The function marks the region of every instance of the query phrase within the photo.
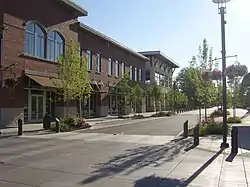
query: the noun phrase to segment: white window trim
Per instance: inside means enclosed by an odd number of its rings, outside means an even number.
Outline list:
[[[134,67],[130,66],[130,80],[133,80],[133,68]]]
[[[137,81],[137,68],[135,66],[134,71],[134,80]]]
[[[112,76],[112,72],[113,74],[112,69],[112,59],[110,57],[108,60],[108,75]]]
[[[101,72],[101,67],[99,66],[101,66],[100,62],[101,64],[101,56],[98,52],[97,54],[96,59],[96,72],[99,73]]]
[[[115,61],[115,76],[118,77],[119,75],[119,65],[118,61]]]
[[[121,70],[122,68],[121,73],[122,79],[124,77],[125,71],[125,66],[123,62],[121,65]]]
[[[92,52],[89,50],[87,50],[87,65],[88,71],[91,71],[92,69],[92,65],[91,62],[92,64],[91,60],[92,62],[92,58],[91,55],[92,57]]]
[[[142,79],[142,69],[139,69],[139,80],[141,83]]]

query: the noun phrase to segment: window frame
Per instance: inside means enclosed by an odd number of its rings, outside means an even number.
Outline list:
[[[87,64],[87,69],[88,71],[92,71],[92,51],[89,49],[88,48],[86,52]]]
[[[45,59],[46,57],[46,49],[47,37],[47,33],[45,29],[40,23],[35,22],[31,21],[33,22],[27,22],[25,26],[24,46],[24,54],[30,55],[36,57]],[[43,47],[41,48],[43,51],[43,55],[38,55],[38,41],[39,37],[40,39],[42,38],[43,43]],[[28,36],[32,36],[32,40],[34,40],[30,42],[34,43],[32,45],[32,51],[30,54],[29,50],[30,46],[29,45],[29,39],[25,38]],[[39,28],[43,34],[43,36],[40,36],[36,30],[38,28]],[[33,32],[28,30],[28,26],[31,25],[32,25],[34,31]],[[27,50],[26,48],[27,46]]]
[[[113,66],[112,59],[110,56],[108,59],[108,75],[111,76],[113,75]]]
[[[133,67],[134,66],[130,65],[130,72],[129,70],[130,74],[130,80],[133,80]]]
[[[142,82],[142,69],[139,69],[139,82]]]
[[[119,77],[119,62],[117,61],[115,61],[115,77]]]
[[[135,66],[134,71],[134,80],[137,81],[137,68]]]
[[[51,61],[57,62],[58,61],[58,57],[63,54],[65,53],[65,40],[61,33],[55,30],[52,30],[48,32],[46,42],[46,59],[50,60]],[[58,51],[60,45],[62,47],[62,51],[60,54]],[[51,57],[49,57],[50,52],[52,55],[51,50],[52,52],[52,48],[53,47],[53,55],[52,59]],[[53,33],[53,40],[50,36],[51,33]],[[62,41],[58,41],[57,39],[57,35],[61,40]],[[52,44],[54,45],[52,47],[50,46],[49,48],[49,44],[50,45]]]
[[[121,70],[122,68],[121,74],[122,79],[123,78],[125,73],[125,64],[123,63],[121,63]]]
[[[102,54],[98,53],[96,55],[96,73],[100,73],[101,71],[101,55]]]

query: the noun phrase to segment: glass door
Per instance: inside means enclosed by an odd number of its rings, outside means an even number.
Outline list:
[[[42,121],[44,112],[43,100],[43,96],[39,95],[32,95],[31,98],[31,120],[34,121]]]

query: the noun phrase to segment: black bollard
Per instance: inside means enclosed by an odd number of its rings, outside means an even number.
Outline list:
[[[238,152],[238,128],[236,127],[232,127],[231,134],[231,153],[237,154]]]
[[[23,123],[22,119],[18,119],[18,136],[21,136],[23,133]]]
[[[200,145],[199,144],[199,124],[195,126],[194,129],[194,146]]]
[[[186,138],[188,137],[188,119],[183,125],[184,132],[183,133],[183,137]]]
[[[57,118],[55,118],[56,124],[56,133],[59,133],[60,131],[60,120]]]

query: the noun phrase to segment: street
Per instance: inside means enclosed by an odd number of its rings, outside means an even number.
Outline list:
[[[142,135],[161,135],[166,136],[164,135],[174,136],[178,135],[183,129],[183,123],[187,120],[189,121],[189,125],[190,127],[196,124],[197,122],[198,117],[195,111],[193,113],[185,114],[178,114],[177,116],[165,117],[150,119],[146,121],[140,122],[136,120],[128,124],[120,125],[115,127],[111,127],[93,130],[89,130],[84,132],[85,134],[86,132],[93,133],[98,133],[117,134],[121,134]]]
[[[97,187],[108,187],[112,186],[127,187],[174,187],[183,182],[194,184],[194,186],[214,186],[218,184],[219,178],[218,176],[225,171],[221,169],[226,157],[222,154],[215,157],[210,169],[198,176],[195,175],[199,168],[211,158],[216,153],[199,149],[192,149],[193,139],[189,138],[177,141],[173,139],[182,129],[183,121],[188,120],[195,122],[197,118],[197,111],[191,111],[191,112],[179,114],[177,116],[167,117],[137,123],[135,122],[125,125],[100,129],[56,134],[30,135],[0,139],[0,186],[3,187]],[[219,184],[228,184],[228,181],[223,181],[225,177],[230,179],[233,177],[224,175],[224,177]],[[240,164],[238,164],[234,171],[241,171]],[[240,179],[247,180],[244,174],[240,173]],[[198,178],[192,183],[193,178]],[[221,140],[217,140],[218,146]],[[245,162],[250,160],[247,157]]]

